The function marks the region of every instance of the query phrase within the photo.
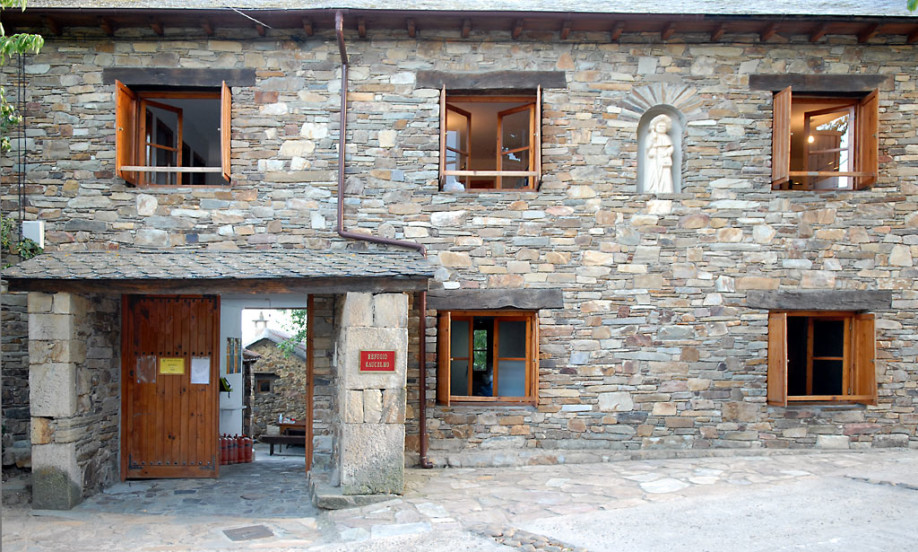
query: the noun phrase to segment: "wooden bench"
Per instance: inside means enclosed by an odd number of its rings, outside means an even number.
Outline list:
[[[294,445],[305,446],[305,435],[263,435],[259,438],[259,442],[271,445],[270,446],[269,456],[274,454],[274,445]]]

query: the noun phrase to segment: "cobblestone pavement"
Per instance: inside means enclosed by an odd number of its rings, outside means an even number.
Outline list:
[[[635,551],[766,550],[913,550],[918,536],[918,450],[899,450],[762,456],[737,456],[523,467],[408,470],[404,497],[360,508],[320,513],[307,502],[302,457],[270,457],[256,464],[223,467],[220,481],[144,481],[117,485],[68,512],[33,511],[19,506],[3,510],[3,551],[139,550],[146,551],[201,550],[267,550],[374,551],[440,550],[480,552],[522,550],[596,552],[627,549]]]

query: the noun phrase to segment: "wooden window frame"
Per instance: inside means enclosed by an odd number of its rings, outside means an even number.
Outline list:
[[[223,81],[220,91],[205,91],[183,90],[178,87],[171,90],[143,91],[136,92],[116,79],[116,153],[115,173],[129,184],[137,186],[182,186],[182,175],[188,173],[219,173],[227,182],[231,181],[231,153],[232,95],[228,85]],[[145,110],[148,105],[176,111],[176,109],[159,103],[156,99],[214,99],[220,102],[220,126],[218,139],[220,144],[221,160],[220,166],[186,167],[181,166],[182,156],[182,115],[179,109],[178,146],[176,156],[178,167],[150,167],[146,160],[146,123]],[[175,184],[159,185],[149,181],[148,175],[155,173],[167,173],[176,175]]]
[[[876,371],[875,366],[876,352],[875,315],[845,311],[771,311],[768,317],[768,346],[767,401],[769,405],[786,406],[790,403],[855,403],[875,405],[877,401]],[[813,319],[845,321],[844,332],[843,374],[843,395],[788,395],[788,356],[787,317],[808,317],[807,386],[811,385],[813,325]]]
[[[465,181],[465,191],[537,191],[541,183],[542,167],[541,156],[542,134],[542,87],[538,85],[535,95],[502,94],[474,95],[450,95],[445,87],[441,88],[440,105],[440,150],[439,171],[440,189],[443,191],[447,176],[454,176]],[[528,107],[530,111],[530,146],[526,148],[529,152],[529,169],[525,171],[506,171],[500,169],[502,163],[501,140],[501,130],[499,122],[494,138],[497,148],[496,170],[446,170],[447,117],[450,110],[463,111],[451,102],[470,102],[487,103],[518,102],[522,105],[501,112],[499,115],[508,115]],[[468,183],[472,177],[495,177],[495,188],[471,188]],[[503,177],[528,177],[528,186],[521,188],[502,188]],[[470,143],[468,155],[471,155],[471,149],[475,145]]]
[[[792,87],[788,87],[774,94],[773,105],[772,150],[772,188],[776,190],[792,189],[790,185],[793,177],[849,177],[853,180],[851,187],[834,190],[824,190],[809,188],[802,189],[817,191],[858,190],[868,188],[876,183],[878,175],[878,90],[874,90],[862,98],[858,99],[827,95],[817,96],[813,95],[799,96],[803,101],[816,102],[821,99],[827,102],[850,99],[852,110],[852,124],[853,155],[851,159],[854,171],[790,171],[792,126],[791,116],[794,99]]]
[[[437,399],[439,403],[448,406],[452,404],[527,404],[534,405],[538,403],[539,375],[539,346],[538,313],[534,311],[502,310],[454,310],[440,312],[438,324],[438,342]],[[527,391],[527,395],[522,397],[494,396],[489,397],[458,395],[452,395],[450,388],[451,364],[454,359],[463,359],[468,357],[470,379],[471,375],[473,338],[470,332],[470,351],[462,352],[467,356],[461,356],[451,351],[451,329],[453,320],[468,320],[471,325],[476,317],[485,317],[494,318],[496,322],[503,320],[526,321],[526,357],[498,357],[500,334],[496,323],[491,345],[493,353],[494,371],[493,381],[497,386],[500,360],[526,360],[526,370],[524,387]]]

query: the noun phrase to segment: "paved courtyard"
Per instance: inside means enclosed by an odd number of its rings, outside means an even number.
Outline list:
[[[760,456],[738,456],[501,468],[409,470],[404,497],[361,508],[320,513],[308,503],[301,455],[266,457],[255,465],[223,466],[220,481],[146,481],[118,484],[67,512],[34,511],[21,507],[3,509],[3,552],[101,550],[164,551],[191,550],[452,551],[568,550],[591,551],[761,551],[914,550],[918,541],[918,450],[839,452]]]

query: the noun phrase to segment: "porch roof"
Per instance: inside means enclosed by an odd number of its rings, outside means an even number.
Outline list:
[[[374,252],[295,250],[273,251],[121,251],[98,252],[58,252],[43,254],[4,270],[1,276],[9,282],[10,291],[64,291],[106,293],[249,293],[254,294],[291,292],[342,293],[349,291],[408,291],[427,290],[427,280],[433,277],[434,266],[416,253],[396,251]]]

